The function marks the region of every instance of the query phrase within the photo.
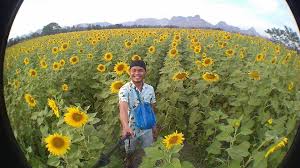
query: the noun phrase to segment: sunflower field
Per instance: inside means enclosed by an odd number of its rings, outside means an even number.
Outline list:
[[[159,131],[159,138],[152,147],[147,148],[141,167],[207,168],[211,167],[222,168],[244,168],[248,167],[259,168],[276,167],[285,155],[293,140],[300,118],[300,93],[299,89],[300,55],[296,52],[262,38],[215,30],[193,29],[141,28],[139,29],[107,29],[65,33],[35,38],[7,48],[4,65],[4,91],[7,111],[14,134],[21,148],[32,167],[91,167],[97,160],[102,152],[107,151],[120,137],[120,126],[118,104],[118,92],[120,87],[130,80],[128,72],[130,60],[144,60],[148,66],[145,82],[154,87],[157,101],[157,115]],[[122,152],[115,152],[108,167],[121,168],[123,163]]]

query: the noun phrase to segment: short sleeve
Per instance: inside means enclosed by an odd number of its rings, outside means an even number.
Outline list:
[[[128,98],[129,90],[125,87],[121,87],[118,93],[119,100],[119,104],[121,101],[124,101],[128,103],[129,101],[129,96]]]
[[[150,103],[152,104],[156,103],[156,98],[155,93],[153,87],[152,88],[152,94],[151,92],[152,98],[151,96]]]

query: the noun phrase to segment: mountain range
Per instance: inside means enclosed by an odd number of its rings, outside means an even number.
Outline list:
[[[133,25],[140,26],[175,26],[185,28],[197,28],[220,29],[225,31],[244,34],[254,36],[262,36],[252,27],[250,28],[245,30],[241,29],[238,27],[230,25],[223,21],[218,22],[216,25],[214,25],[201,18],[198,14],[194,16],[190,16],[186,17],[180,16],[174,16],[170,19],[165,18],[161,19],[149,18],[141,18],[134,21],[123,22],[117,24],[121,24],[124,26],[135,26]],[[80,27],[84,28],[89,26],[90,25],[100,26],[104,27],[112,25],[114,25],[108,22],[99,22],[95,23],[89,23],[91,24],[83,23],[75,25],[76,27]]]

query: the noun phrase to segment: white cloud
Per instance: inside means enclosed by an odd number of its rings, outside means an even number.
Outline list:
[[[248,0],[248,3],[255,9],[257,9],[256,13],[271,13],[276,11],[279,7],[279,2],[276,0]],[[280,0],[282,1],[284,0]]]

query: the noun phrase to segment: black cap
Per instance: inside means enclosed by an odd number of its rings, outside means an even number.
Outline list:
[[[130,65],[130,69],[135,66],[139,66],[145,69],[146,72],[146,65],[144,61],[140,60],[134,60],[136,61],[132,61]]]

